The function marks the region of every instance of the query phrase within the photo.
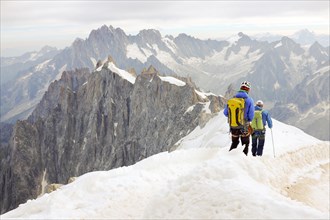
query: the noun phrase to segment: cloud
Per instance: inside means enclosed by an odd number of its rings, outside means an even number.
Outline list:
[[[66,47],[77,37],[86,38],[91,30],[104,25],[119,27],[129,34],[134,34],[143,29],[153,28],[160,30],[162,34],[170,34],[174,35],[185,32],[196,37],[209,38],[216,38],[220,35],[237,33],[241,31],[248,33],[259,31],[266,32],[296,31],[302,28],[307,28],[317,32],[329,33],[329,1],[323,1],[219,1],[77,1],[24,1],[12,1],[1,1],[1,48],[10,47],[22,40],[26,45],[30,39],[42,36],[43,41],[53,46]],[[52,43],[57,41],[56,46]]]
[[[232,19],[237,20],[245,18],[258,17],[266,17],[270,16],[274,17],[309,16],[324,17],[326,20],[329,16],[329,2],[325,1],[230,1],[159,1],[155,2],[147,1],[31,1],[3,1],[1,7],[1,17],[4,25],[18,25],[36,23],[50,24],[54,22],[67,22],[79,24],[84,23],[93,23],[108,20],[118,21],[119,20],[134,19],[147,21],[153,19],[160,21],[174,21],[198,18],[205,19]]]

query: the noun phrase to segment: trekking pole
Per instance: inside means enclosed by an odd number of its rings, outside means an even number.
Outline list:
[[[273,153],[275,159],[275,152],[274,141],[272,129],[269,130],[271,130],[272,141],[273,149]]]

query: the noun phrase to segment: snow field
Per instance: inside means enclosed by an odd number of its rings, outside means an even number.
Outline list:
[[[298,129],[273,120],[274,124],[273,132],[276,150],[276,155],[274,159],[271,137],[271,133],[267,130],[265,150],[263,157],[252,157],[250,151],[248,156],[243,155],[241,146],[229,153],[228,150],[231,143],[225,118],[220,112],[208,122],[203,128],[198,127],[188,135],[177,143],[178,149],[172,152],[163,152],[145,159],[131,166],[119,168],[108,171],[91,172],[81,176],[74,182],[62,187],[56,191],[21,205],[16,209],[1,216],[1,219],[17,218],[32,219],[170,219],[299,219],[329,219],[329,174],[325,171],[329,171],[329,142],[323,142],[304,133]]]

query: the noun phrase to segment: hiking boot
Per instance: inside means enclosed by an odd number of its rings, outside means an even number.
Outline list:
[[[231,146],[229,150],[230,151],[236,148],[237,147]]]
[[[247,157],[248,153],[248,147],[246,146],[243,151],[243,152]]]

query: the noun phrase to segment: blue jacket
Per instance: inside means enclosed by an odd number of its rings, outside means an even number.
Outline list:
[[[264,110],[260,107],[259,106],[255,106],[255,110],[259,110],[260,112],[262,109],[262,119],[264,127],[266,126],[266,123],[270,129],[271,127],[272,129],[272,120],[269,113],[267,112],[269,111]]]
[[[241,90],[233,97],[242,98],[246,99],[245,100],[245,112],[244,116],[247,121],[250,122],[253,120],[254,116],[254,102],[252,98],[248,96],[248,95],[245,91]],[[226,117],[228,117],[228,105],[226,105],[224,110],[223,112]]]

